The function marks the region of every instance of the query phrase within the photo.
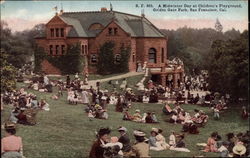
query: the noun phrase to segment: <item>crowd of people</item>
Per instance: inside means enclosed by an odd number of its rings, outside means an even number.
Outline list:
[[[169,143],[166,142],[166,138],[162,135],[163,131],[157,128],[152,128],[150,135],[147,139],[146,135],[147,135],[144,131],[140,130],[134,130],[133,132],[136,142],[132,143],[128,133],[128,129],[124,127],[120,127],[116,130],[118,130],[120,134],[119,138],[110,136],[111,132],[110,128],[102,128],[98,131],[96,137],[98,138],[94,142],[89,153],[89,157],[94,158],[99,158],[110,157],[114,158],[131,157],[150,157],[149,150],[159,151],[166,150],[170,150],[184,152],[191,152],[186,147],[184,140],[184,134],[178,134],[173,131],[169,137]]]
[[[86,114],[91,122],[93,118],[102,119],[109,119],[108,106],[115,105],[115,111],[123,114],[122,120],[131,121],[139,123],[148,123],[152,124],[159,123],[155,111],[148,111],[142,114],[140,109],[136,109],[134,114],[130,114],[133,106],[133,102],[146,103],[157,103],[161,101],[163,96],[168,99],[175,98],[173,109],[166,100],[164,103],[163,112],[171,117],[167,121],[174,124],[182,124],[182,134],[178,134],[174,131],[171,132],[168,143],[163,135],[162,129],[154,128],[150,131],[150,136],[146,139],[146,133],[140,130],[135,130],[133,134],[137,143],[132,144],[128,134],[128,130],[124,127],[119,127],[120,138],[114,137],[109,138],[111,131],[109,128],[102,128],[97,133],[97,140],[94,142],[89,155],[92,158],[100,158],[105,157],[109,158],[130,157],[149,157],[149,150],[159,151],[166,150],[171,150],[183,152],[190,152],[184,141],[186,133],[195,134],[199,133],[198,127],[204,127],[208,120],[208,115],[201,110],[195,109],[193,116],[181,107],[181,103],[186,103],[211,106],[215,119],[219,119],[221,111],[226,110],[229,96],[221,96],[215,93],[208,93],[204,96],[190,94],[190,91],[207,90],[207,78],[206,73],[196,77],[185,78],[184,83],[179,82],[179,89],[174,89],[170,87],[164,87],[161,85],[155,85],[150,79],[144,88],[139,86],[136,93],[128,86],[125,78],[120,86],[121,92],[117,92],[115,87],[112,92],[105,89],[101,90],[98,82],[96,89],[91,86],[89,89],[86,88],[87,80],[83,81],[80,79],[77,73],[72,81],[68,75],[65,82],[62,79],[56,80],[49,79],[47,75],[35,76],[29,80],[23,82],[28,84],[26,88],[41,92],[45,92],[51,93],[56,90],[51,96],[52,99],[57,100],[62,97],[66,97],[67,103],[70,105],[84,104]],[[12,106],[13,110],[11,111],[9,121],[13,124],[5,125],[6,132],[13,137],[14,142],[18,142],[19,146],[9,150],[15,152],[11,154],[22,154],[22,143],[19,136],[14,138],[15,130],[15,124],[18,123],[26,125],[36,125],[35,116],[39,110],[50,111],[49,105],[45,99],[38,100],[37,96],[31,93],[27,93],[24,88],[19,89],[21,90],[6,92],[0,96],[3,102]],[[206,144],[203,143],[197,144],[205,147],[204,152],[219,152],[223,158],[226,151],[227,155],[237,152],[239,152],[238,148],[245,148],[249,149],[249,142],[244,138],[249,138],[249,132],[238,134],[232,138],[237,137],[237,141],[232,142],[230,147],[231,133],[228,142],[222,142],[218,133],[214,132],[211,136]],[[2,148],[2,153],[8,153],[8,144],[11,139],[2,139],[2,142],[5,143],[5,149]],[[246,107],[242,109],[242,117],[248,118]],[[250,153],[241,151],[241,155],[247,155]],[[68,96],[63,96],[65,91]],[[184,95],[187,91],[187,97]]]
[[[2,96],[3,103],[10,105],[12,108],[9,119],[12,123],[18,123],[26,125],[35,125],[36,123],[36,117],[35,117],[39,110],[49,111],[50,110],[49,105],[46,101],[45,99],[40,99],[40,102],[37,98],[37,96],[32,93],[26,93],[28,92],[23,89],[25,88],[21,88],[18,91],[14,90],[13,91],[4,93]]]
[[[172,109],[167,103],[163,108],[163,112],[167,115],[171,115],[170,119],[167,121],[171,123],[178,124],[176,123],[182,124],[183,127],[182,132],[188,132],[192,134],[198,134],[199,132],[198,127],[204,127],[208,120],[208,115],[207,115],[201,110],[194,109],[195,113],[192,117],[189,112],[184,111],[178,103],[174,104],[175,107]]]
[[[208,137],[207,143],[197,143],[197,146],[200,146],[205,148],[201,151],[208,152],[216,152],[220,153],[220,157],[244,157],[249,156],[250,146],[250,131],[247,131],[244,133],[241,132],[235,135],[234,133],[230,133],[226,134],[226,140],[223,141],[221,136],[220,136],[218,132],[213,132],[209,138]]]

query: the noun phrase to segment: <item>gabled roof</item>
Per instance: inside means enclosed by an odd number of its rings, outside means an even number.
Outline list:
[[[58,16],[69,25],[73,25],[73,29],[69,32],[68,37],[96,37],[97,34],[101,32],[101,30],[89,30],[90,26],[95,23],[99,23],[105,27],[111,22],[114,20],[123,30],[131,35],[131,37],[164,37],[164,35],[149,21],[146,18],[139,16],[123,13],[115,11],[96,11],[92,12],[65,12],[62,14]]]

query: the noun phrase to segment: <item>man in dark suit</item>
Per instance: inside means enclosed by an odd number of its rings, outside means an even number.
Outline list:
[[[93,144],[91,150],[89,154],[89,158],[104,158],[104,148],[102,146],[106,144],[108,141],[110,132],[111,132],[109,128],[101,128],[98,133],[97,138],[98,138]]]
[[[122,150],[124,154],[125,155],[127,155],[125,154],[131,150],[130,140],[128,134],[126,133],[127,131],[128,130],[124,127],[119,127],[118,130],[121,135],[118,141],[119,142],[123,144],[123,146]]]

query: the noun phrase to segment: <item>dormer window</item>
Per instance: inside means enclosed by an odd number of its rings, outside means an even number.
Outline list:
[[[50,29],[51,37],[54,37],[54,29],[52,29],[54,28]]]
[[[113,33],[113,29],[112,28],[108,28],[109,30],[109,35],[112,35]]]

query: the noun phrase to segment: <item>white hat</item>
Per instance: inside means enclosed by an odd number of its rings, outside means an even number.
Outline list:
[[[101,98],[102,100],[106,100],[108,98],[106,96],[102,96]]]
[[[138,109],[136,109],[135,112],[139,112],[140,114],[140,110]]]
[[[159,130],[156,128],[152,128],[152,130],[150,131],[158,133]]]
[[[128,130],[124,127],[120,127],[119,126],[118,131],[126,131]]]
[[[140,136],[144,137],[146,134],[143,132],[139,130],[136,130],[133,132],[135,136]]]
[[[242,154],[243,156],[246,152],[246,147],[245,146],[241,144],[238,144],[234,146],[233,149],[233,153],[234,153],[241,156]]]

